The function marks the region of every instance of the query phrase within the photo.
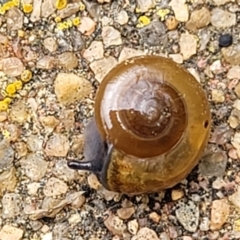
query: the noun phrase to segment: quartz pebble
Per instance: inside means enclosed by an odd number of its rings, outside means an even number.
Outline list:
[[[7,168],[11,167],[14,159],[14,152],[12,147],[11,146],[9,141],[3,140],[0,143],[0,167],[1,169],[6,168]]]
[[[47,116],[40,116],[39,119],[41,123],[47,132],[52,132],[55,128],[60,122],[58,119],[53,116],[49,116],[51,115]]]
[[[224,5],[227,3],[232,2],[234,1],[232,0],[213,0],[213,1],[217,6]]]
[[[132,237],[131,240],[160,240],[157,235],[156,232],[149,228],[145,227],[141,228],[138,232],[137,235]]]
[[[172,200],[175,201],[181,199],[184,195],[184,191],[181,189],[173,189],[171,193]]]
[[[75,102],[81,100],[86,97],[91,93],[92,89],[92,87],[90,83],[84,78],[76,75],[72,73],[59,73],[56,78],[55,81],[54,86],[58,101],[63,104],[67,105]]]
[[[0,174],[0,197],[6,191],[14,191],[15,187],[17,183],[16,174],[15,176],[16,171],[14,167],[9,168],[11,169],[6,170],[1,173]]]
[[[126,226],[120,218],[110,213],[110,214],[104,222],[104,224],[107,228],[108,230],[114,234],[121,235],[119,236],[123,235],[124,232],[126,228]]]
[[[96,26],[96,22],[91,19],[92,18],[86,17],[82,17],[81,19],[81,23],[77,28],[83,35],[90,36],[95,30]]]
[[[69,168],[67,165],[67,161],[64,159],[62,159],[56,162],[54,170],[55,176],[62,180],[65,180],[63,181],[68,182],[76,180],[79,178],[77,171],[74,170]]]
[[[141,55],[146,55],[144,51],[131,48],[127,47],[124,47],[121,52],[119,57],[118,60],[120,62],[124,61],[132,57],[143,56]]]
[[[6,15],[7,23],[7,27],[9,31],[21,29],[23,26],[23,14],[22,12],[19,8],[15,7],[14,7],[9,9]]]
[[[240,83],[238,83],[235,88],[234,91],[238,97],[239,99],[240,97]]]
[[[31,14],[30,19],[32,22],[36,22],[40,20],[41,15],[41,11],[42,1],[40,0],[33,0],[33,10]]]
[[[118,199],[121,197],[121,194],[116,192],[110,191],[102,187],[97,191],[102,195],[103,195],[103,198],[107,201],[112,201],[110,200],[119,201]]]
[[[235,44],[237,45],[233,45],[227,48],[222,48],[221,52],[222,52],[224,59],[232,65],[239,65],[240,63],[240,44]]]
[[[227,78],[230,79],[240,79],[240,66],[234,66],[230,68],[227,74]]]
[[[121,10],[117,15],[115,21],[119,23],[120,25],[124,25],[128,23],[129,18],[127,12],[125,10]]]
[[[42,150],[43,142],[43,140],[38,138],[40,137],[39,136],[35,134],[30,134],[32,135],[28,136],[27,140],[27,144],[28,148],[31,152],[35,152],[40,151]]]
[[[182,62],[183,64],[183,56],[180,54],[169,54],[169,57],[174,61],[177,63],[181,64]]]
[[[122,43],[122,41],[120,32],[111,26],[106,26],[102,28],[102,34],[103,42],[106,47],[117,45],[123,44]]]
[[[97,79],[100,83],[106,75],[113,67],[117,65],[117,62],[115,58],[111,56],[101,59],[95,61],[90,64],[90,68],[91,68],[95,75],[96,81]]]
[[[182,55],[184,60],[186,60],[188,59],[195,54],[196,54],[197,50],[197,41],[196,36],[188,33],[183,33],[185,34],[181,34],[179,45],[180,45],[180,51]]]
[[[45,195],[45,196],[50,197],[59,195],[64,194],[66,193],[68,189],[67,185],[63,181],[58,179],[59,178],[51,177],[47,182],[45,186],[44,187],[43,191]]]
[[[169,4],[172,8],[174,12],[176,20],[180,22],[187,22],[189,18],[189,12],[188,7],[186,3],[186,0],[171,0],[170,4]]]
[[[22,168],[25,173],[26,176],[33,181],[37,181],[41,179],[46,173],[48,167],[48,163],[46,162],[42,156],[32,153],[28,155],[27,156],[27,157],[21,159],[20,163]]]
[[[23,236],[24,232],[22,229],[14,227],[10,225],[5,225],[1,228],[0,233],[0,239],[3,240],[21,240]]]
[[[71,201],[71,206],[76,209],[78,209],[82,207],[86,200],[85,196],[83,194],[85,193],[82,191],[78,192],[75,192],[67,195],[67,197],[66,197],[69,201],[70,203]]]
[[[187,231],[191,232],[195,232],[197,229],[199,222],[199,208],[191,201],[186,202],[188,203],[180,202],[177,204],[178,206],[176,210],[176,216],[178,220]]]
[[[201,231],[208,231],[209,229],[210,221],[208,217],[204,217],[201,219],[200,226],[199,227]]]
[[[101,187],[101,184],[97,178],[95,174],[91,173],[88,177],[87,179],[88,181],[89,186],[94,189],[97,190]]]
[[[36,195],[38,191],[41,186],[40,183],[36,182],[32,182],[34,183],[31,183],[27,185],[28,193],[30,195]]]
[[[5,58],[0,60],[0,70],[1,70],[7,75],[13,77],[21,75],[25,68],[22,62],[19,58],[15,57],[11,57],[9,58]]]
[[[236,15],[235,13],[231,13],[227,11],[223,10],[219,8],[214,8],[211,13],[211,24],[217,28],[225,28],[233,26],[236,24]]]
[[[55,58],[51,56],[43,56],[43,57],[38,59],[36,64],[36,68],[41,69],[50,69],[54,68],[55,64]]]
[[[67,137],[62,134],[54,133],[48,140],[45,149],[46,154],[49,156],[65,157],[67,154],[70,147],[70,145]]]
[[[218,200],[214,200],[212,203],[211,214],[211,218],[210,229],[214,231],[217,230],[221,229],[222,225],[227,221],[229,214],[229,205],[227,199],[222,199]]]
[[[212,101],[216,103],[223,103],[225,100],[224,92],[222,90],[218,89],[213,89],[211,93],[212,97]]]
[[[58,14],[61,19],[63,19],[71,16],[79,11],[79,3],[77,2],[73,2],[75,3],[68,3],[66,7],[63,9],[58,11]]]
[[[126,220],[130,218],[135,212],[135,208],[133,207],[128,207],[124,208],[121,208],[117,210],[117,214],[119,217],[120,218],[124,220]]]
[[[186,24],[186,28],[192,31],[196,31],[196,30],[207,26],[210,22],[210,14],[209,10],[205,7],[204,7],[199,10],[196,10],[191,13],[191,15],[190,19]]]
[[[41,11],[41,16],[47,18],[54,13],[56,9],[55,6],[55,0],[46,0],[42,2]]]
[[[151,21],[148,25],[144,27],[139,30],[139,34],[141,38],[142,43],[147,44],[150,46],[159,46],[160,43],[166,41],[167,41],[166,30],[164,23],[160,22],[161,21],[154,19],[156,20]]]
[[[201,163],[199,165],[199,169],[200,173],[206,176],[213,176],[222,177],[225,173],[228,158],[225,152],[220,149],[216,147],[209,152],[209,153],[202,157]]]
[[[240,187],[238,187],[236,192],[233,194],[229,196],[229,200],[236,208],[240,209]]]
[[[138,223],[136,219],[129,221],[128,224],[128,230],[131,234],[136,235],[136,234],[138,230]]]
[[[100,41],[93,41],[90,45],[83,53],[83,57],[89,61],[89,62],[93,62],[95,60],[102,59],[104,55],[104,50],[103,43]]]
[[[51,53],[56,51],[58,47],[57,42],[53,37],[47,37],[49,38],[45,38],[43,42],[45,48],[50,52],[51,52]]]
[[[7,218],[12,218],[19,214],[20,210],[19,201],[20,203],[20,198],[18,194],[12,193],[6,193],[2,198],[2,207],[3,205],[2,213],[2,217],[6,219]]]
[[[166,19],[166,23],[165,23],[168,30],[172,30],[176,29],[179,23],[175,17],[173,16],[171,16]]]
[[[62,67],[66,69],[73,69],[77,67],[78,65],[78,59],[74,53],[72,52],[65,52],[61,54],[58,57],[58,64]]]
[[[158,223],[159,223],[159,222],[161,218],[161,216],[155,212],[151,212],[149,215],[149,217],[153,222]]]
[[[152,0],[137,0],[138,8],[139,6],[140,12],[141,12],[143,13],[148,11],[149,9],[154,7],[155,5],[154,1]]]

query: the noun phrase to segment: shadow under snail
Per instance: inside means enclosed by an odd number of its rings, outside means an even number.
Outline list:
[[[209,104],[201,86],[191,74],[181,66],[169,59],[157,56],[141,56],[128,59],[114,67],[101,82],[97,94],[95,104],[95,115],[85,128],[84,161],[69,161],[68,166],[73,169],[93,171],[105,188],[113,191],[131,194],[136,194],[156,192],[174,186],[186,177],[197,164],[207,143],[209,137],[211,121]]]

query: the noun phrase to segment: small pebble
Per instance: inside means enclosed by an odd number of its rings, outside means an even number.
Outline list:
[[[128,230],[132,235],[136,235],[136,234],[138,230],[138,223],[136,219],[129,221],[128,224]]]
[[[188,203],[179,202],[176,211],[176,216],[178,220],[187,231],[191,232],[195,232],[197,229],[199,222],[199,208],[191,201],[186,202]]]
[[[175,201],[181,199],[184,195],[184,191],[181,189],[173,189],[171,193],[172,200]]]
[[[225,100],[224,92],[221,90],[217,89],[213,89],[212,92],[212,101],[216,103],[223,103]]]
[[[138,231],[137,235],[131,238],[131,240],[160,240],[157,235],[155,231],[149,228],[145,227],[143,228],[142,228]]]
[[[230,47],[228,46],[232,45],[233,41],[233,39],[232,35],[228,34],[224,34],[220,36],[219,39],[219,46],[222,47]]]
[[[125,208],[121,208],[117,210],[117,214],[121,219],[126,220],[130,218],[135,212],[135,208],[133,207],[129,207]]]
[[[216,230],[220,230],[223,224],[227,221],[229,214],[229,204],[227,200],[228,199],[221,199],[219,200],[215,200],[212,202],[211,213],[211,217],[210,228],[212,231]]]
[[[21,240],[23,236],[24,233],[22,229],[21,228],[17,228],[9,225],[4,225],[0,231],[0,239],[3,240]]]
[[[159,223],[159,222],[161,218],[161,216],[155,212],[151,212],[149,215],[149,217],[153,222],[158,223]]]

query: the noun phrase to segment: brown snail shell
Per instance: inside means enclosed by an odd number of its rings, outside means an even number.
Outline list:
[[[129,59],[121,63],[112,69],[102,81],[98,90],[95,103],[95,115],[85,130],[85,145],[84,154],[87,161],[69,161],[69,167],[76,169],[85,169],[95,172],[104,186],[113,191],[134,194],[156,192],[173,186],[185,178],[198,162],[207,143],[209,136],[211,119],[208,101],[201,86],[190,73],[170,59],[156,56],[142,56]]]

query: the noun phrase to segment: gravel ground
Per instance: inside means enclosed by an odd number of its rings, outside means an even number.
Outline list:
[[[0,0],[0,90],[0,191],[1,197],[0,240],[73,240],[124,239],[139,240],[147,239],[212,240],[217,239],[221,240],[240,239],[240,176],[239,172],[240,144],[239,124],[240,120],[240,35],[239,21],[240,1],[222,0],[203,1],[199,0],[186,1],[182,0],[121,0],[117,1],[103,0],[94,1],[64,0],[31,0],[17,1]],[[205,90],[211,107],[212,117],[212,131],[208,146],[200,163],[187,178],[173,188],[159,193],[137,196],[129,196],[111,192],[103,188],[94,174],[82,171],[77,172],[68,168],[66,159],[82,158],[83,140],[82,132],[88,120],[92,116],[96,90],[106,73],[118,63],[130,57],[147,54],[166,56],[183,65],[195,76]]]

